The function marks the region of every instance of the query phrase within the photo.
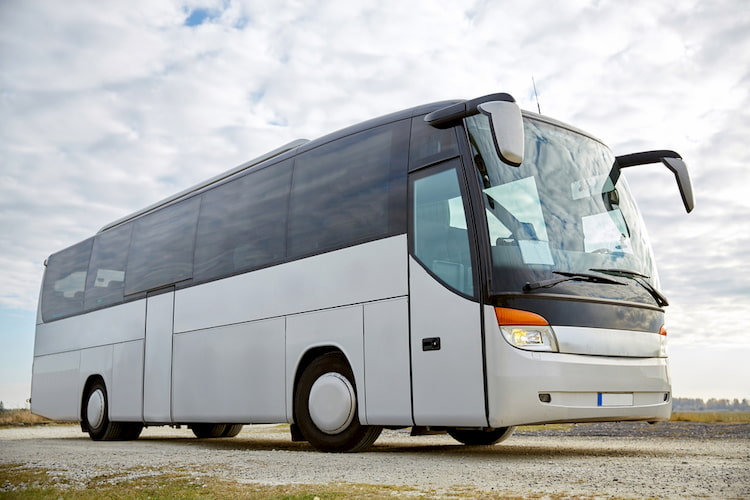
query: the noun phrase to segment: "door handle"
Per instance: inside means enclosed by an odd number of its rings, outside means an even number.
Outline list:
[[[422,338],[422,351],[435,351],[441,349],[441,341],[440,337],[432,337],[428,338]]]

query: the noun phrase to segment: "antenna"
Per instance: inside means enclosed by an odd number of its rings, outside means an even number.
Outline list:
[[[540,104],[536,86],[535,83],[534,77],[532,74],[532,81],[534,92],[535,97],[539,114],[541,114]]]

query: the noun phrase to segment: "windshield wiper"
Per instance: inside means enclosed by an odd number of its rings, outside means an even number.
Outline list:
[[[630,278],[647,290],[657,303],[657,305],[661,307],[669,305],[668,301],[664,295],[646,280],[649,276],[643,274],[635,271],[614,268],[612,269],[603,269],[593,268],[588,270],[616,276],[620,276]]]
[[[535,289],[552,287],[560,283],[568,281],[586,281],[596,283],[604,283],[611,284],[626,285],[627,283],[597,274],[553,271],[553,273],[561,275],[561,278],[555,278],[532,283],[526,283],[522,289],[527,292]]]

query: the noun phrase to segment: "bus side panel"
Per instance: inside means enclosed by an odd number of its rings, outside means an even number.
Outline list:
[[[110,404],[110,412],[131,402],[130,396],[123,404],[119,400],[119,391],[112,386],[113,345],[144,339],[145,301],[141,300],[48,323],[41,323],[36,326],[34,368],[32,376],[32,411],[53,419],[78,420],[83,388],[86,378],[91,375],[99,375],[106,381]],[[129,379],[142,376],[143,366],[142,362],[120,367],[124,370],[120,375]],[[138,391],[139,408],[142,385],[128,389]],[[98,349],[90,349],[99,346],[108,346],[108,355]],[[117,411],[113,415],[126,415]]]
[[[367,424],[366,400],[362,397],[364,386],[363,323],[363,305],[357,305],[295,315],[287,318],[286,338],[287,342],[286,357],[287,374],[286,381],[287,421],[293,421],[293,405],[295,373],[304,354],[310,349],[320,346],[332,346],[341,350],[349,362],[353,371],[359,406],[360,423]]]
[[[80,353],[80,365],[78,379],[78,393],[79,409],[83,396],[83,389],[89,376],[100,376],[104,381],[106,387],[109,406],[110,420],[114,420],[111,417],[111,405],[116,394],[113,394],[111,381],[113,350],[113,345],[107,345],[99,347],[84,349]]]
[[[140,300],[73,317],[37,325],[35,343],[35,356],[43,355],[135,340],[144,338],[145,312],[145,300]]]
[[[181,290],[176,295],[174,332],[178,333],[281,316],[407,295],[406,236],[400,235],[338,250]]]
[[[273,423],[286,421],[285,378],[285,322],[283,318],[267,320],[215,328],[174,335],[173,393],[174,419],[178,422]]]
[[[62,353],[35,357],[33,365],[31,409],[33,413],[49,418],[59,420],[78,420],[80,411],[79,377],[80,351]]]
[[[109,393],[110,397],[110,420],[115,421],[142,421],[143,383],[143,368],[144,344],[143,340],[139,340],[113,345],[112,366],[111,385]]]
[[[408,425],[412,423],[411,412],[411,393],[409,347],[409,318],[407,297],[364,304],[364,340],[365,394],[367,413],[367,422],[372,425]]]

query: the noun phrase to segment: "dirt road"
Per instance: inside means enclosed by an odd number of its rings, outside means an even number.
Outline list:
[[[426,494],[431,497],[481,496],[483,492],[513,496],[607,498],[750,498],[750,424],[693,424],[664,423],[655,425],[625,424],[580,424],[574,427],[518,432],[504,443],[490,447],[464,447],[447,436],[410,437],[406,431],[385,431],[373,448],[361,454],[324,454],[312,450],[306,443],[292,443],[286,428],[275,426],[246,426],[237,438],[197,440],[188,429],[147,428],[139,440],[127,442],[92,442],[76,427],[64,426],[0,429],[0,464],[17,464],[23,468],[47,470],[49,475],[68,482],[86,481],[103,476],[114,482],[172,471],[187,472],[197,478],[211,477],[242,483],[279,484],[372,484],[410,487],[397,495]]]

